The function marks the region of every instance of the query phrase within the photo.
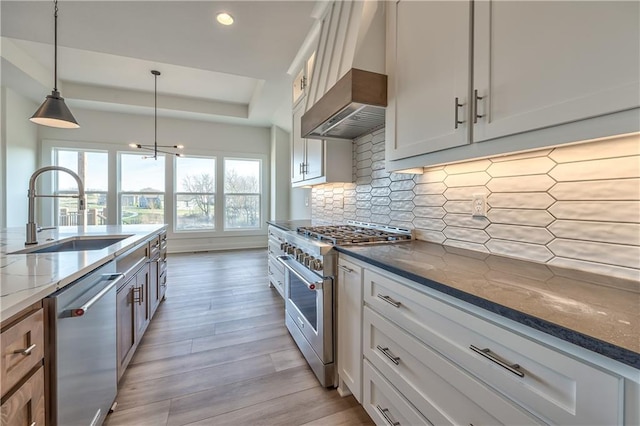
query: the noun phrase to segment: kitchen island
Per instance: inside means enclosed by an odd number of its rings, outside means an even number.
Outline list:
[[[11,228],[0,230],[0,322],[4,320],[110,261],[165,229],[167,225],[107,225],[79,227],[74,226],[62,227],[52,230],[45,230],[38,234],[39,244],[25,247],[25,230],[21,228]],[[104,249],[33,254],[10,254],[17,251],[48,245],[55,241],[77,236],[83,237],[112,236],[127,236],[126,238]]]

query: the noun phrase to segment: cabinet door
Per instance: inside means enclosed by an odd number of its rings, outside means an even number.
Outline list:
[[[305,71],[303,66],[295,77],[292,86],[292,102],[294,107],[301,98],[304,94],[305,84]]]
[[[160,283],[159,279],[160,273],[160,263],[162,260],[159,256],[149,264],[149,293],[150,315],[153,316],[160,302]]]
[[[304,169],[305,174],[304,179],[307,180],[318,178],[324,175],[324,151],[325,143],[323,140],[313,139],[306,139],[306,157]]]
[[[135,339],[138,344],[150,320],[149,297],[149,273],[148,268],[143,268],[136,273],[136,286],[133,293],[134,295],[133,299],[135,312],[134,316],[135,328]]]
[[[463,145],[469,143],[468,104],[470,66],[470,1],[399,1],[394,4],[388,4],[387,23],[387,64],[389,104],[386,111],[386,160],[395,160]]]
[[[292,181],[293,183],[302,181],[304,179],[303,168],[305,161],[305,140],[301,136],[301,118],[304,113],[304,102],[301,102],[293,112],[292,135]]]
[[[362,268],[341,258],[338,265],[338,291],[337,295],[338,325],[337,329],[338,335],[338,368],[341,385],[345,383],[358,402],[362,402],[361,397],[362,375],[362,291],[363,287],[362,276]]]
[[[136,283],[135,276],[128,283],[118,290],[116,298],[117,308],[116,307],[117,321],[117,341],[118,363],[118,378],[121,377],[133,353],[133,349],[135,345],[134,318],[133,289]]]
[[[636,1],[476,1],[475,6],[474,45],[474,87],[482,99],[478,101],[478,118],[473,130],[473,141],[480,141],[565,123],[638,107],[640,103],[640,4]]]
[[[45,425],[45,420],[44,367],[42,366],[9,397],[3,402],[0,408],[0,423],[3,425],[23,425],[27,426],[32,425]]]

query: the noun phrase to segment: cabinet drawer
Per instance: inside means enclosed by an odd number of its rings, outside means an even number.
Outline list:
[[[268,252],[269,256],[277,257],[278,256],[283,254],[285,253],[281,250],[280,245],[281,243],[272,239],[269,239],[268,244]]]
[[[149,241],[148,246],[149,244],[149,256],[150,258],[154,258],[160,252],[161,246],[161,239],[159,235]]]
[[[116,268],[118,273],[124,273],[128,277],[135,273],[138,269],[144,265],[148,259],[149,248],[149,244],[142,244],[142,245],[127,252],[116,259]]]
[[[284,297],[284,267],[276,259],[269,255],[268,266],[268,276],[269,280],[282,296]]]
[[[3,403],[0,409],[0,424],[5,425],[26,425],[24,426],[34,425],[38,426],[45,425],[45,407],[44,384],[44,367],[41,366],[32,376]]]
[[[34,367],[41,364],[44,353],[44,334],[43,309],[41,308],[26,316],[25,318],[1,331],[0,339],[2,352],[2,357],[0,371],[0,381],[3,395],[8,391],[27,375]]]
[[[509,402],[449,361],[366,306],[364,312],[364,356],[433,424],[465,425],[532,424],[539,423]]]
[[[622,413],[619,401],[623,400],[623,380],[619,377],[600,370],[469,313],[438,300],[399,281],[368,269],[365,273],[365,303],[480,379],[546,422],[568,425],[587,424],[622,424]],[[518,364],[516,368],[507,367]]]
[[[431,425],[431,423],[426,419],[366,360],[363,361],[363,405],[368,414],[377,425],[390,426],[388,425],[400,426]]]

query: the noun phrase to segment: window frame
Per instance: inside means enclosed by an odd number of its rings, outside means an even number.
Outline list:
[[[172,178],[174,187],[173,196],[174,205],[173,209],[173,232],[177,234],[182,234],[208,232],[214,232],[219,231],[218,224],[218,217],[217,213],[220,207],[218,197],[218,170],[220,169],[218,161],[219,157],[212,155],[189,155],[189,158],[201,158],[212,159],[214,162],[214,193],[201,193],[177,191],[178,186],[177,175],[178,162],[181,158],[176,158],[173,162],[174,165]],[[178,213],[177,209],[178,205],[178,195],[214,195],[214,221],[213,228],[195,229],[178,229]]]
[[[257,158],[253,158],[236,156],[226,156],[222,158],[223,168],[223,174],[222,172],[223,180],[226,176],[226,160],[249,161],[257,161],[259,166],[258,178],[259,176],[258,188],[262,192],[254,193],[227,193],[224,189],[224,181],[223,184],[222,204],[223,209],[222,214],[223,229],[228,232],[233,231],[247,231],[261,229],[264,216],[263,207],[263,190],[264,186],[263,181],[263,161]],[[259,204],[258,208],[259,214],[258,223],[258,227],[230,228],[226,228],[227,198],[228,195],[243,195],[258,196],[258,200]]]
[[[166,182],[167,176],[167,163],[170,158],[169,156],[159,153],[157,157],[162,157],[164,165],[163,178],[165,180],[164,187],[164,191],[122,191],[122,162],[121,160],[123,155],[134,155],[144,157],[145,155],[139,151],[123,150],[119,150],[117,153],[117,174],[116,178],[117,182],[117,225],[127,225],[123,223],[122,210],[122,197],[125,195],[148,195],[146,194],[161,195],[163,198],[163,205],[162,209],[163,215],[161,224],[167,223],[167,187]],[[144,160],[142,159],[139,161],[156,161],[149,158]]]

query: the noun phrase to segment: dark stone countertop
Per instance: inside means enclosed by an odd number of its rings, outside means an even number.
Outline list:
[[[275,226],[285,231],[295,231],[299,227],[305,227],[318,225],[310,220],[293,220],[279,221],[275,221],[267,221],[268,224]]]
[[[640,281],[631,281],[524,261],[420,241],[413,241],[404,243],[357,246],[337,246],[338,251],[461,300],[636,368],[640,369]]]

